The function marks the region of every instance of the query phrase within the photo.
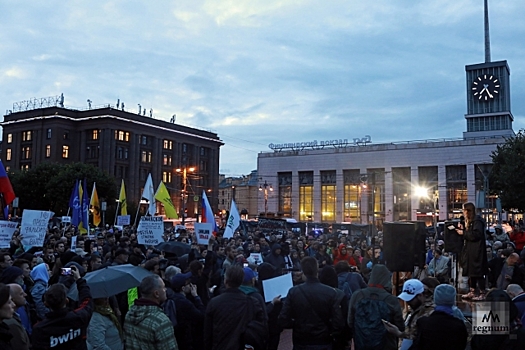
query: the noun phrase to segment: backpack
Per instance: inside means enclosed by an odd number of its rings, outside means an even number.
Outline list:
[[[255,313],[254,298],[246,295],[247,305],[247,322],[241,335],[241,346],[243,349],[245,345],[250,345],[256,350],[262,350],[266,349],[267,345],[268,333],[268,328],[267,324],[255,319]]]
[[[170,299],[168,299],[163,303],[162,307],[164,312],[168,317],[170,320],[174,328],[177,326],[177,315],[176,306],[174,300]]]
[[[344,273],[339,275],[338,276],[338,289],[342,290],[348,299],[349,300],[351,299],[352,293],[353,293],[351,288],[350,287],[349,281],[350,273]]]
[[[385,346],[385,338],[387,334],[387,331],[381,319],[390,320],[391,311],[385,299],[391,295],[389,294],[380,299],[372,295],[360,300],[357,304],[355,308],[354,335],[355,348],[361,350],[383,350]]]

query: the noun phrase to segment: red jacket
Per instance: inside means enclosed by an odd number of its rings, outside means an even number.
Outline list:
[[[517,231],[513,230],[510,234],[510,240],[515,243],[516,249],[517,250],[521,250],[524,248],[525,244],[525,232],[523,231]]]

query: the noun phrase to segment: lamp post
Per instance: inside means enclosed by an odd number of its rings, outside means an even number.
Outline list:
[[[264,191],[264,201],[265,217],[267,217],[268,207],[268,191],[273,191],[273,189],[272,185],[267,183],[265,179],[265,181],[264,184],[260,184],[259,189],[259,191]]]
[[[177,168],[175,171],[179,173],[182,173],[183,188],[181,192],[182,204],[182,216],[181,214],[182,219],[181,222],[184,227],[185,224],[185,218],[186,214],[185,212],[186,208],[187,188],[187,176],[188,172],[194,172],[196,168],[192,167],[186,168],[187,167],[183,168]]]

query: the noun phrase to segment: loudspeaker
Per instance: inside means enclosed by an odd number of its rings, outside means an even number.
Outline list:
[[[383,253],[386,266],[392,272],[398,271],[399,272],[413,271],[416,261],[415,249],[417,238],[417,227],[415,223],[409,222],[385,222],[383,226],[383,237],[384,235]]]
[[[424,221],[412,221],[416,226],[416,232],[414,244],[414,265],[422,268],[425,266],[426,258],[426,249],[427,227]]]
[[[444,225],[444,235],[445,251],[450,252],[456,254],[460,254],[462,250],[464,241],[463,236],[459,235],[455,230],[451,230],[447,227],[452,226],[457,227],[458,221],[447,221]]]

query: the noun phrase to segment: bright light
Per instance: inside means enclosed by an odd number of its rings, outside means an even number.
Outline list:
[[[428,197],[428,189],[423,187],[418,186],[414,188],[414,192],[416,196],[421,198],[422,197]]]

